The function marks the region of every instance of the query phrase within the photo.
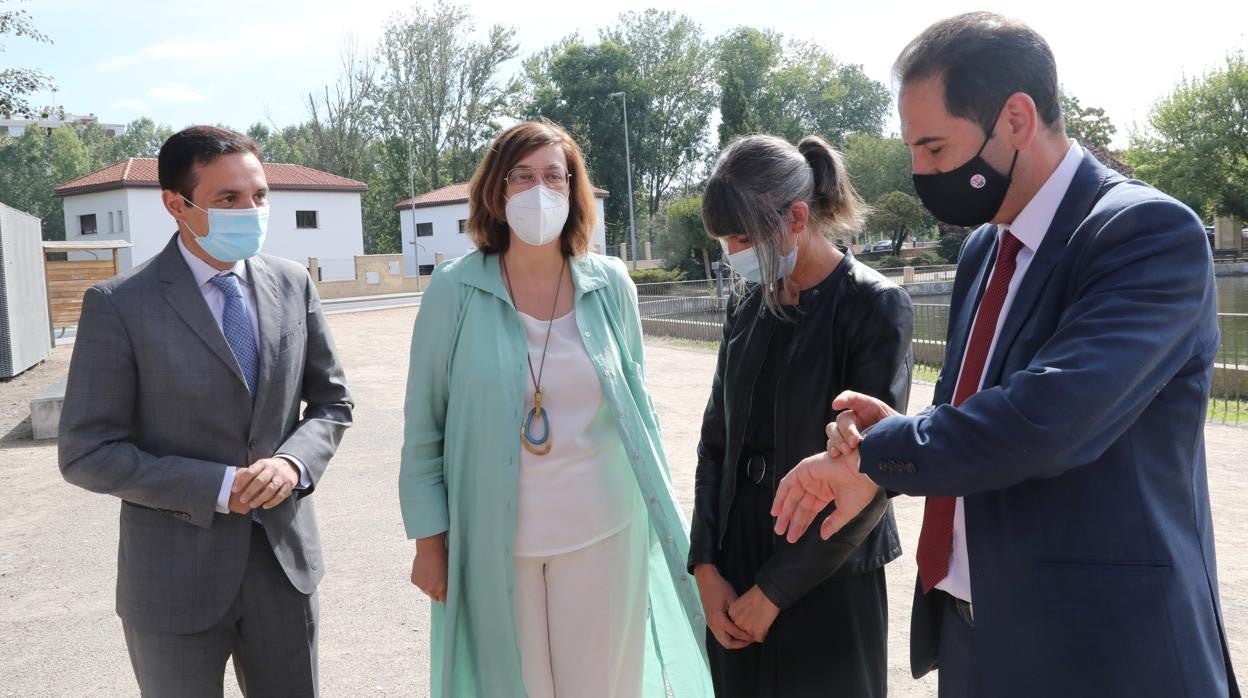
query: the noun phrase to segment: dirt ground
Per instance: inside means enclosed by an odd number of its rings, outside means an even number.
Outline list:
[[[429,603],[407,582],[412,550],[402,530],[396,491],[408,346],[416,308],[338,315],[329,318],[357,401],[356,420],[316,494],[328,574],[320,588],[321,625],[320,652],[322,694],[329,697],[428,695]],[[56,465],[55,441],[30,441],[28,399],[67,370],[70,347],[58,347],[49,361],[0,387],[0,472],[6,485],[0,489],[0,696],[59,696],[136,695],[119,622],[113,611],[118,507],[116,500],[77,489],[61,480]],[[1243,672],[1248,665],[1248,481],[1242,476],[1248,453],[1248,429],[1210,425],[1206,430],[1222,597],[1235,662]],[[648,378],[682,505],[691,510],[697,433],[714,366],[714,353],[657,342],[647,343]],[[895,506],[906,555],[888,566],[890,634],[890,695],[906,698],[935,695],[935,680],[912,680],[906,667],[909,600],[915,574],[913,556],[921,515],[921,503],[900,497]],[[930,401],[931,386],[916,385],[911,404],[916,410]],[[229,677],[225,695],[240,695]]]

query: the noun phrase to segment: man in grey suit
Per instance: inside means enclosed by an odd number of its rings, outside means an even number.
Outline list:
[[[135,674],[144,696],[221,696],[226,660],[232,655],[239,685],[246,695],[309,696],[317,695],[317,586],[324,569],[311,496],[351,420],[353,407],[313,283],[302,265],[259,253],[267,229],[268,189],[257,144],[244,134],[200,125],[174,134],[161,148],[158,165],[163,202],[179,229],[163,252],[139,267],[93,287],[85,295],[60,425],[59,460],[62,474],[71,484],[121,498],[117,604]]]

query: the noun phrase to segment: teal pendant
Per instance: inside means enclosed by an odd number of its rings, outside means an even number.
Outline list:
[[[542,393],[538,390],[535,394],[535,405],[527,414],[521,430],[521,441],[526,450],[535,455],[546,455],[551,449],[549,417],[547,411],[542,408]],[[532,433],[535,420],[541,420],[541,433],[539,438]]]

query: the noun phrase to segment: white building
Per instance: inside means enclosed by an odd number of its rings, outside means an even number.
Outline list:
[[[363,253],[361,194],[368,188],[364,183],[302,166],[287,164],[263,163],[270,190],[269,231],[262,251],[307,265],[309,256],[324,260],[348,260]],[[88,240],[126,240],[134,246],[119,253],[120,270],[127,270],[158,254],[169,242],[177,225],[163,206],[155,158],[131,158],[56,187],[56,195],[62,197],[67,241]]]
[[[466,234],[465,226],[469,213],[467,183],[457,183],[396,203],[395,210],[399,212],[404,261],[404,275],[416,276],[418,261],[421,274],[430,274],[438,258],[449,259],[462,256],[475,249],[470,236]],[[594,188],[597,211],[597,224],[591,240],[591,250],[606,254],[604,199],[609,195],[606,190]]]
[[[121,124],[101,123],[93,113],[85,116],[58,113],[32,119],[19,117],[12,114],[0,114],[0,135],[8,135],[15,138],[20,137],[27,131],[33,128],[52,129],[78,124],[97,123],[104,131],[106,136],[111,137],[124,134],[127,130],[127,125]]]

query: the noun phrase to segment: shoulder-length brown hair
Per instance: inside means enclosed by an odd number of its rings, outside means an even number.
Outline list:
[[[581,149],[563,127],[549,120],[521,122],[499,134],[493,142],[469,183],[469,216],[466,227],[476,247],[484,253],[503,253],[509,248],[510,230],[506,218],[506,175],[519,161],[538,148],[553,144],[561,146],[566,158],[569,175],[569,214],[561,234],[560,245],[564,256],[580,256],[589,249],[591,236],[596,223],[596,209],[593,190]]]

